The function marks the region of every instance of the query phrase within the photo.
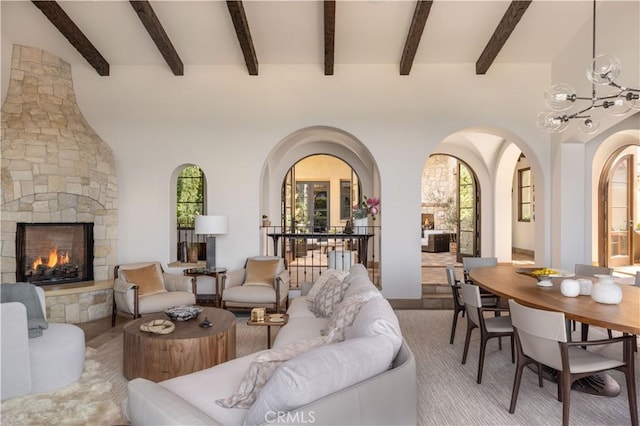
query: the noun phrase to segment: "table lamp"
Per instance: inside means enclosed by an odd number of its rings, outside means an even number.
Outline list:
[[[214,270],[216,267],[216,235],[222,235],[228,233],[228,221],[226,216],[212,215],[199,215],[195,217],[195,234],[207,235],[206,250],[206,270]]]

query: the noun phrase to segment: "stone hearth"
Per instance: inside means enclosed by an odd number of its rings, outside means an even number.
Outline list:
[[[7,97],[2,107],[2,151],[1,172],[2,176],[1,269],[1,282],[16,282],[16,223],[73,222],[94,222],[94,280],[99,281],[112,279],[117,257],[118,188],[114,156],[112,150],[95,132],[83,117],[75,98],[70,65],[59,58],[38,48],[14,45]]]

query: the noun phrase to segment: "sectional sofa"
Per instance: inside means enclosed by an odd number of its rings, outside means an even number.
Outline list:
[[[361,301],[355,310],[353,302],[350,309],[356,313],[342,329],[342,340],[316,346],[280,363],[248,408],[225,408],[214,402],[228,397],[236,392],[253,361],[270,353],[264,351],[238,358],[202,371],[156,383],[143,379],[135,379],[128,383],[128,396],[123,405],[123,410],[133,425],[180,425],[303,424],[360,424],[375,425],[416,424],[416,369],[413,354],[403,339],[397,318],[388,302],[371,282],[365,268],[359,264],[353,266],[342,282],[347,284],[340,302],[329,308],[335,313],[325,318],[313,313],[314,304],[305,296],[311,288],[308,284],[303,287],[303,296],[293,299],[287,311],[289,318],[288,324],[281,328],[274,342],[272,351],[281,353],[294,345],[325,338],[318,337],[328,332],[327,327],[334,325],[338,310],[344,312],[347,304],[356,300]]]

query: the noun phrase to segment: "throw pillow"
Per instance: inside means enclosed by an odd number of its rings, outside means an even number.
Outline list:
[[[134,269],[130,269],[122,270],[125,280],[138,286],[138,294],[141,296],[155,294],[168,291],[165,288],[157,267],[156,264],[152,264],[145,267]]]
[[[335,269],[328,269],[318,277],[309,291],[306,297],[308,301],[312,302],[315,298],[319,292],[331,277],[336,277],[342,281],[348,274],[347,272],[339,271]]]
[[[314,300],[310,303],[309,308],[317,317],[329,317],[333,312],[337,304],[341,302],[349,283],[344,281],[339,280],[336,276],[332,276],[320,290]]]
[[[362,305],[358,314],[355,318],[351,327],[346,330],[346,340],[361,337],[383,335],[393,343],[395,354],[400,348],[402,344],[402,334],[398,319],[393,309],[388,301],[383,297],[370,300],[369,303]]]
[[[254,259],[248,259],[246,266],[246,276],[244,285],[255,285],[273,287],[274,285],[276,271],[280,261],[279,259],[260,260]]]
[[[242,379],[236,392],[228,398],[216,400],[217,405],[227,408],[248,408],[253,404],[262,388],[282,362],[289,360],[302,353],[329,342],[330,338],[322,336],[311,339],[301,341],[285,346],[265,351],[254,359]]]
[[[390,367],[394,356],[393,346],[385,336],[374,336],[348,340],[335,344],[322,346],[298,356],[284,363],[277,369],[247,413],[245,420],[245,425],[257,425],[272,422],[276,423],[278,413],[286,413],[384,372]]]
[[[382,297],[380,293],[376,291],[370,291],[366,292],[361,292],[355,295],[345,298],[335,309],[326,328],[322,330],[322,335],[331,335],[334,341],[341,341],[345,340],[347,330],[353,323],[362,306],[371,299],[377,297]]]

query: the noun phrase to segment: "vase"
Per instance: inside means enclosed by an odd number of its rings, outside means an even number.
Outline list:
[[[622,299],[622,290],[614,281],[613,276],[609,275],[596,275],[598,282],[594,283],[591,292],[591,296],[594,301],[605,304],[619,304]]]
[[[578,281],[580,285],[580,295],[591,295],[593,284],[591,280],[589,279],[583,278],[579,278]]]
[[[358,219],[354,219],[353,226],[353,232],[356,234],[366,234],[367,232],[367,228],[368,222],[367,218],[362,218]]]
[[[580,284],[578,280],[572,279],[564,279],[561,283],[560,289],[563,296],[568,297],[577,297],[580,293]]]

